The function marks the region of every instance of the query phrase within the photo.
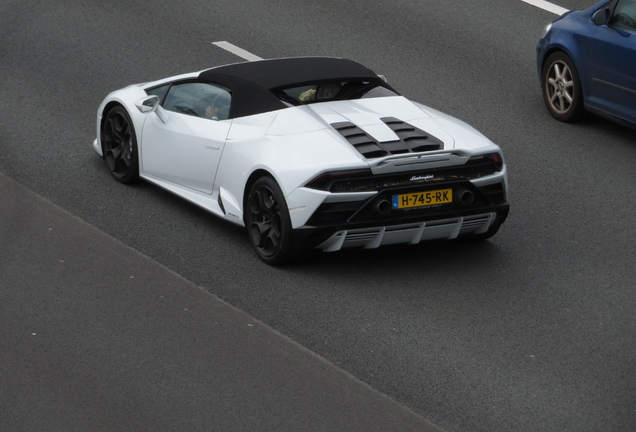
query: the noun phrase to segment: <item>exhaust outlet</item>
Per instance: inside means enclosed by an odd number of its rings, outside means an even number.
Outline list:
[[[461,203],[461,204],[465,205],[469,205],[473,203],[474,201],[474,195],[472,191],[468,190],[462,190],[458,192],[458,196]]]
[[[381,215],[387,215],[391,212],[392,208],[392,205],[390,201],[386,200],[381,200],[377,202],[376,201],[374,208],[375,212]]]

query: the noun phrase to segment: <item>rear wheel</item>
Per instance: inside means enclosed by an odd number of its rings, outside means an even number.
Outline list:
[[[291,220],[285,199],[281,190],[275,180],[266,176],[258,179],[251,187],[245,211],[245,221],[251,243],[260,259],[270,265],[281,265],[292,261],[294,257]]]
[[[114,178],[118,181],[126,184],[134,182],[139,177],[138,150],[136,136],[130,117],[124,108],[120,106],[116,106],[109,111],[105,119],[101,137],[103,152],[109,169]]]
[[[578,72],[574,63],[568,55],[562,52],[556,52],[549,56],[544,65],[542,72],[542,88],[544,101],[551,115],[558,120],[566,122],[573,121],[581,117],[583,110],[583,98],[580,79]]]

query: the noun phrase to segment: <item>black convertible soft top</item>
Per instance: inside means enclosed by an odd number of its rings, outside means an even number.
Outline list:
[[[282,109],[288,107],[276,96],[276,92],[282,89],[322,83],[333,81],[357,81],[372,82],[385,87],[391,88],[371,70],[364,66],[351,60],[329,57],[298,57],[247,62],[217,67],[201,72],[198,77],[200,81],[221,85],[229,89],[232,94],[232,105],[229,118],[247,116]]]

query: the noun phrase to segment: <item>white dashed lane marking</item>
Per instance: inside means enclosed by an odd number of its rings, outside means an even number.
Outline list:
[[[536,7],[558,15],[562,15],[569,11],[569,10],[544,0],[521,0],[527,3]]]
[[[217,46],[238,56],[248,61],[262,60],[262,58],[253,54],[249,52],[226,41],[220,41],[218,42],[212,42],[212,44]]]

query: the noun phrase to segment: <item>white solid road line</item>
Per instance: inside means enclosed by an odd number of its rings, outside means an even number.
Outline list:
[[[562,15],[569,11],[569,10],[556,5],[551,3],[544,0],[521,0],[534,6],[553,13],[558,15]]]
[[[226,41],[220,41],[218,42],[212,42],[212,44],[217,46],[238,56],[248,61],[262,60],[262,58],[255,55],[249,52]]]

